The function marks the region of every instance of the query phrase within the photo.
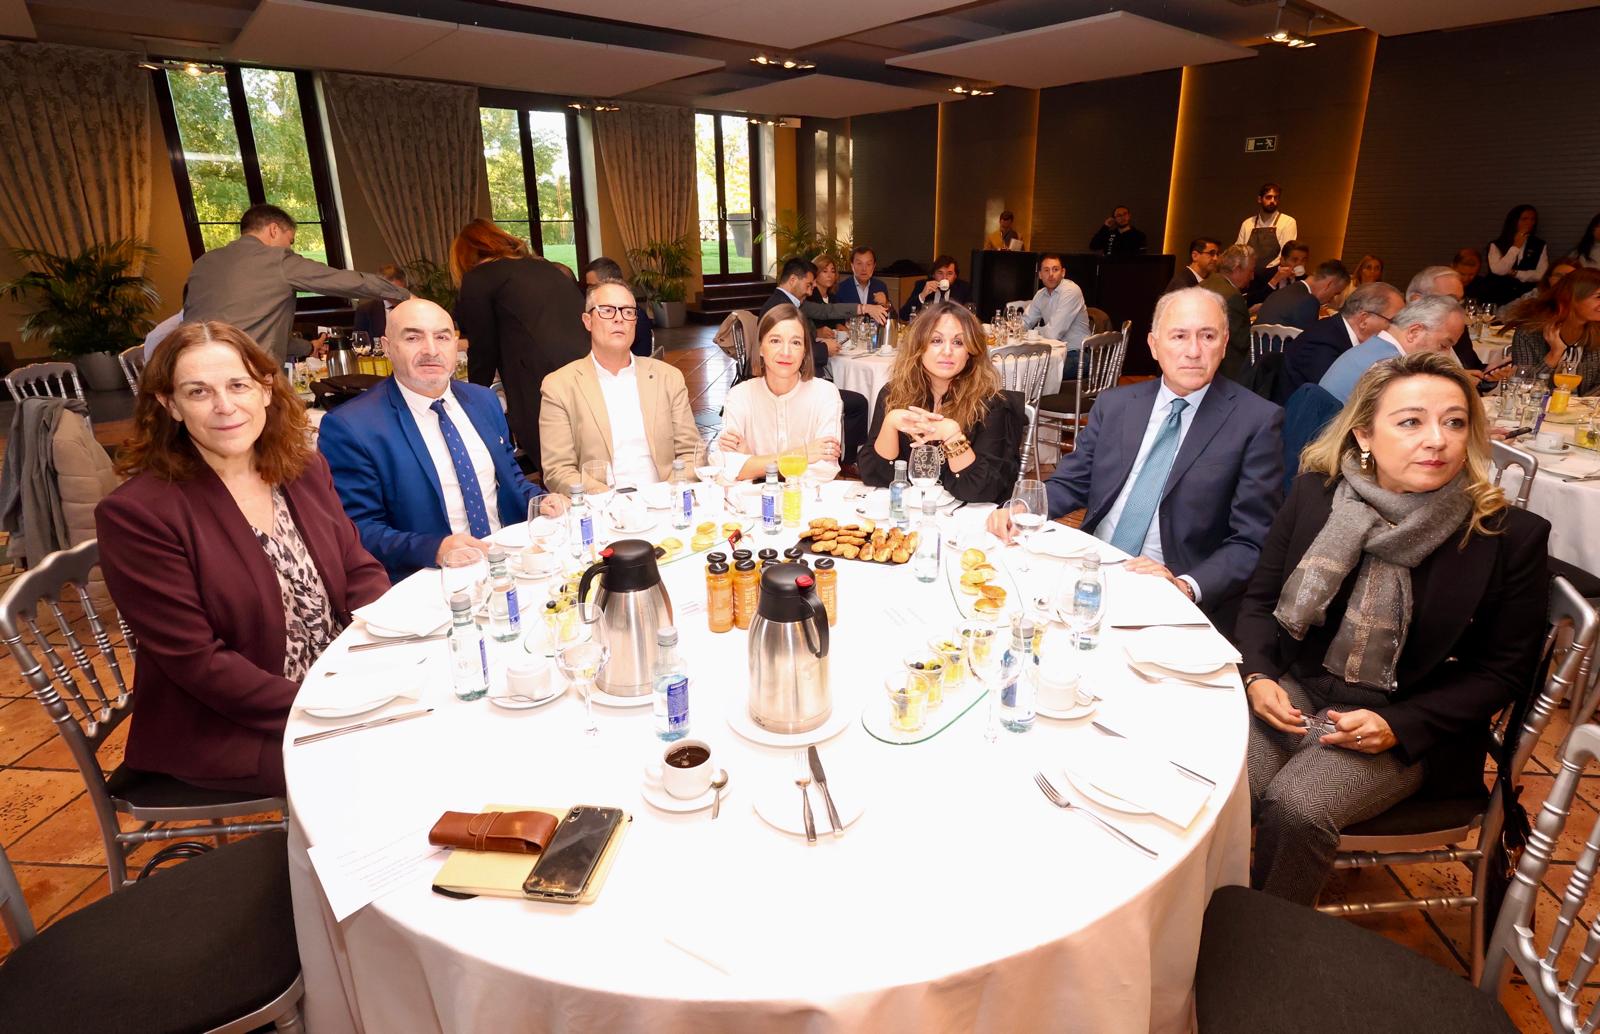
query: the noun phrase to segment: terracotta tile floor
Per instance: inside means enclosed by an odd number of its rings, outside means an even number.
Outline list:
[[[29,696],[13,659],[0,656],[0,840],[14,863],[36,925],[43,927],[107,894],[103,852],[78,772],[40,706]],[[712,328],[695,326],[656,334],[668,346],[667,359],[684,372],[696,416],[705,428],[712,428],[732,380],[734,364],[711,342]],[[1358,917],[1350,920],[1408,946],[1445,968],[1465,975],[1468,938],[1466,911]],[[1435,865],[1369,870],[1337,876],[1327,892],[1331,900],[1361,900],[1404,895],[1416,897],[1464,892],[1467,876],[1463,866]],[[1545,881],[1538,926],[1541,934],[1548,931],[1575,859],[1600,804],[1600,776],[1585,777],[1576,823],[1560,845],[1555,866]],[[1534,813],[1552,784],[1554,750],[1569,728],[1565,710],[1552,723],[1529,769],[1523,800]],[[1521,1030],[1548,1030],[1520,978],[1508,988],[1502,1000]],[[120,758],[121,736],[109,742],[101,760],[108,769]],[[0,569],[0,585],[13,577],[7,569]],[[0,950],[11,947],[0,930]]]

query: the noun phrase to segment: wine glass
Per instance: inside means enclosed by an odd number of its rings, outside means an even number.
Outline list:
[[[574,605],[576,612],[575,641],[560,647],[556,655],[558,667],[565,678],[577,687],[585,705],[585,734],[594,737],[598,731],[593,710],[593,697],[597,682],[609,659],[609,647],[599,605],[591,603],[580,602]]]
[[[541,499],[532,499],[528,505],[528,520],[526,525],[528,537],[528,547],[524,553],[523,568],[525,573],[534,573],[544,561],[531,562],[533,557],[542,554],[560,557],[561,549],[565,542],[566,522],[561,518],[545,516],[540,511]]]
[[[487,597],[488,567],[485,553],[473,547],[461,547],[449,551],[442,559],[440,566],[442,591],[447,608],[453,596],[464,592],[472,601],[474,612],[481,606]]]
[[[1099,591],[1094,593],[1092,584],[1084,593],[1079,593],[1078,584],[1085,565],[1081,561],[1071,564],[1069,576],[1063,583],[1057,600],[1056,611],[1072,632],[1074,646],[1081,649],[1084,633],[1099,628],[1106,606],[1106,593],[1104,588],[1103,573]]]
[[[908,466],[909,481],[920,489],[923,499],[938,485],[943,463],[943,452],[937,444],[925,443],[912,446]]]
[[[1030,478],[1017,481],[1009,505],[1012,510],[1012,521],[1023,532],[1018,541],[1025,546],[1019,558],[1019,570],[1025,572],[1029,570],[1024,538],[1044,525],[1047,518],[1047,499],[1044,483]]]
[[[998,708],[999,686],[1003,665],[1004,644],[1000,642],[1000,632],[996,624],[980,621],[967,621],[959,626],[958,633],[968,671],[989,694],[989,713],[984,738],[991,743],[997,742],[999,725]]]
[[[584,462],[581,468],[585,489],[589,494],[597,511],[604,511],[615,490],[615,481],[611,464],[603,459]]]

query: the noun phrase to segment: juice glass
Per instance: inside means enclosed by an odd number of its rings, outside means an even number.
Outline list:
[[[912,685],[903,673],[898,673],[886,679],[885,688],[890,700],[890,724],[893,729],[904,732],[917,732],[925,725],[927,713],[927,694],[919,688]]]

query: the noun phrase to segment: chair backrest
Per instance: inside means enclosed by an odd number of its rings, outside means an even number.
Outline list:
[[[1025,407],[1037,407],[1047,378],[1052,349],[1049,345],[1019,344],[996,349],[990,355],[1001,377],[1002,388],[1023,394]]]
[[[1031,303],[1030,299],[1008,301],[1005,305],[1005,312],[1007,316],[1014,314],[1024,314]]]
[[[98,748],[131,713],[133,700],[131,678],[126,678],[114,649],[113,632],[119,633],[132,661],[138,649],[134,635],[110,605],[111,627],[96,610],[88,592],[91,570],[98,565],[98,540],[90,540],[75,547],[50,554],[35,567],[15,579],[0,599],[0,632],[31,691],[50,716],[82,773],[93,805],[100,814],[102,831],[117,829],[114,810],[97,755]],[[52,615],[56,628],[40,627],[37,619],[41,606]],[[47,637],[59,631],[68,656]],[[82,611],[82,619],[74,620],[62,604]],[[86,643],[78,630],[87,630],[90,641]],[[108,842],[108,854],[120,849]]]
[[[24,398],[48,396],[66,399],[74,399],[87,404],[75,364],[67,362],[43,362],[21,367],[5,375],[5,382],[13,399],[20,403]]]
[[[139,384],[145,364],[144,345],[140,344],[126,349],[119,353],[118,360],[131,391],[137,396]]]
[[[1256,324],[1251,327],[1250,358],[1252,364],[1265,352],[1283,352],[1287,342],[1294,339],[1301,333],[1300,329],[1292,326],[1273,324]]]
[[[1102,309],[1091,306],[1085,308],[1090,323],[1092,333],[1103,333],[1112,330],[1112,321],[1108,314]]]
[[[1300,456],[1305,446],[1313,440],[1343,407],[1338,399],[1317,383],[1307,382],[1296,388],[1285,403],[1282,433],[1286,493],[1299,472]]]
[[[18,880],[4,849],[0,846],[0,923],[6,931],[13,949],[34,938],[36,931]]]
[[[1495,467],[1494,484],[1499,485],[1508,467],[1515,466],[1521,467],[1521,481],[1515,496],[1511,501],[1513,505],[1519,508],[1526,508],[1533,482],[1539,468],[1539,461],[1535,456],[1506,442],[1498,440],[1491,440],[1491,455]]]
[[[1125,327],[1123,331],[1109,331],[1092,335],[1083,342],[1081,356],[1078,382],[1082,400],[1086,400],[1116,385],[1121,376],[1127,349],[1127,331]]]

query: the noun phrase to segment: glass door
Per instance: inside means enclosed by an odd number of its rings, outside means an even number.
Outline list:
[[[741,277],[763,268],[756,239],[762,221],[754,185],[758,178],[756,128],[743,117],[698,113],[695,118],[695,135],[700,245],[705,279]]]

